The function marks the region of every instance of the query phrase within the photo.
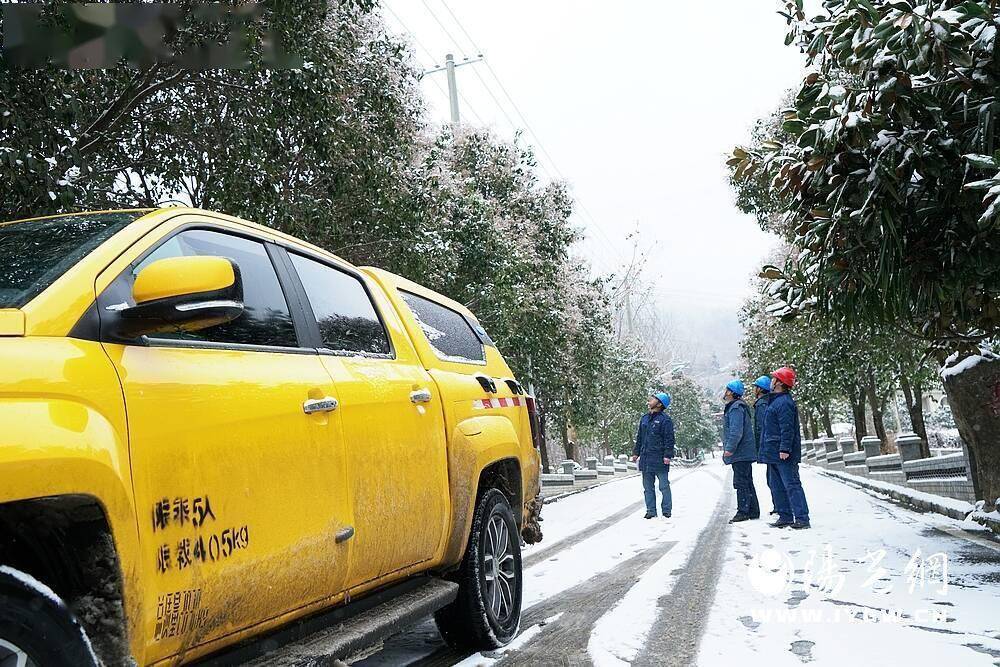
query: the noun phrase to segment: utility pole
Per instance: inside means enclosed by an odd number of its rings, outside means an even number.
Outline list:
[[[452,122],[456,126],[460,124],[460,120],[459,103],[457,90],[456,67],[453,54],[446,54],[446,68],[449,94],[451,118]]]
[[[632,289],[630,285],[626,287],[625,299],[627,336],[631,339],[635,338],[633,312],[631,298],[631,293]]]
[[[473,58],[466,58],[461,62],[456,62],[453,54],[446,54],[446,55],[444,66],[438,66],[424,72],[423,76],[445,71],[447,76],[451,122],[453,126],[457,128],[461,124],[459,104],[459,96],[457,84],[456,69],[461,66],[473,64],[484,60],[482,53]]]

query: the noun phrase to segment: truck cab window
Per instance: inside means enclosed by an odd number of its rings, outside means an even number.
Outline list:
[[[291,261],[302,283],[316,319],[325,348],[337,352],[378,356],[391,356],[391,348],[387,334],[368,293],[360,280],[352,275],[290,252]]]
[[[429,342],[439,357],[447,361],[484,363],[486,358],[483,344],[463,315],[436,302],[408,292],[400,291],[402,297],[412,311]]]
[[[177,234],[161,245],[143,260],[133,271],[133,277],[146,266],[160,259],[182,256],[216,256],[229,258],[239,267],[243,283],[245,311],[234,321],[199,331],[156,335],[155,339],[163,339],[279,347],[297,347],[298,345],[290,312],[275,270],[262,243],[244,238],[207,230],[189,230]]]

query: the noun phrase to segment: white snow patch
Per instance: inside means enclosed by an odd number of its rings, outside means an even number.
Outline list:
[[[940,372],[941,379],[945,379],[957,376],[975,367],[984,361],[993,361],[998,359],[998,356],[987,350],[981,350],[981,354],[975,355],[971,355],[959,361],[956,354],[949,357],[944,368]]]
[[[609,516],[633,504],[642,500],[641,489],[634,493],[623,491],[623,484],[634,490],[636,478],[627,478],[612,481],[563,499],[555,503],[546,504],[542,513],[543,521],[542,525],[544,538],[540,544],[528,546],[522,549],[522,556],[526,557],[535,550],[547,548]]]

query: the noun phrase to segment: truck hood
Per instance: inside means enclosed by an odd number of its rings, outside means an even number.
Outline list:
[[[24,312],[18,309],[0,309],[0,337],[21,336],[25,336],[25,316]]]

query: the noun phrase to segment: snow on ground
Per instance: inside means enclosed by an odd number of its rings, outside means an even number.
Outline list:
[[[779,666],[814,661],[820,664],[888,664],[995,665],[1000,656],[1000,546],[985,538],[965,535],[963,523],[934,514],[920,514],[898,506],[803,467],[803,481],[809,501],[813,528],[807,531],[769,528],[763,520],[734,525],[710,617],[700,648],[698,665],[765,664]],[[755,479],[764,512],[771,507],[762,466],[755,466]]]
[[[714,510],[724,471],[718,466],[713,475],[707,468],[695,468],[690,474],[672,481],[673,517],[668,519],[645,520],[642,509],[612,526],[597,532],[583,541],[526,570],[524,576],[523,608],[527,609],[536,604],[612,568],[635,555],[665,541],[679,541],[685,546],[694,542]],[[642,499],[641,476],[608,485],[613,493],[606,502],[621,508]],[[580,506],[593,507],[586,491],[565,501],[580,497],[582,502],[567,510],[570,515]],[[549,515],[545,520],[546,529],[554,523]],[[590,524],[603,516],[593,516],[583,526]],[[662,561],[674,561],[668,554]],[[664,568],[653,567],[658,573]]]
[[[641,477],[629,477],[608,482],[544,505],[542,512],[543,541],[536,545],[528,546],[522,549],[522,556],[526,556],[534,551],[548,547],[588,527],[596,521],[604,519],[641,499]],[[635,487],[638,482],[640,488],[637,493]]]
[[[965,501],[920,491],[904,486],[866,478],[863,483],[869,487],[873,487],[883,492],[879,497],[887,500],[891,497],[889,493],[896,493],[906,497],[947,508],[963,515],[968,515],[975,507],[970,503]],[[857,478],[848,473],[827,470],[826,474],[851,482],[858,482]],[[925,481],[936,481],[931,477]],[[950,455],[960,457],[962,454]]]
[[[675,508],[669,532],[661,538],[677,541],[676,545],[642,575],[621,602],[595,624],[588,646],[588,652],[596,665],[623,665],[635,659],[642,648],[649,633],[655,628],[658,612],[658,600],[673,588],[678,576],[683,576],[683,569],[692,553],[698,538],[715,512],[719,493],[725,491],[728,470],[717,460],[697,469],[690,476],[672,484]],[[678,496],[683,508],[678,512]]]

